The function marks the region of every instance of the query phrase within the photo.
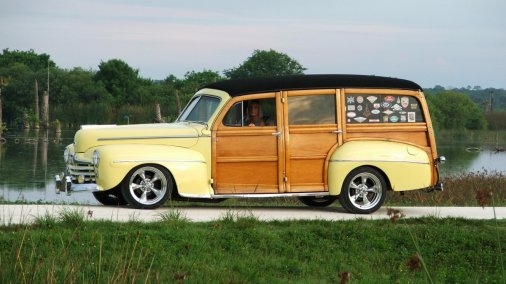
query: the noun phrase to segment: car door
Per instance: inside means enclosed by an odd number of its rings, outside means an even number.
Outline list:
[[[283,105],[284,119],[284,132],[287,181],[287,192],[315,192],[328,191],[327,182],[327,158],[331,150],[338,145],[342,133],[336,109],[339,109],[340,101],[337,97],[339,90],[330,89],[326,90],[302,90],[283,92],[283,100],[287,102]]]
[[[217,122],[213,126],[212,139],[213,165],[212,172],[214,193],[218,195],[259,194],[266,194],[281,193],[286,191],[284,179],[285,173],[284,137],[283,136],[282,113],[276,110],[281,108],[281,92],[236,97],[231,100],[217,118]],[[259,105],[261,120],[252,121],[254,104]]]

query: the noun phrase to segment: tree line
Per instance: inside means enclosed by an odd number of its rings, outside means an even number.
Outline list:
[[[48,91],[49,95],[49,111],[51,122],[59,121],[65,128],[76,128],[83,124],[104,124],[147,123],[155,121],[155,106],[159,105],[164,121],[173,121],[194,93],[203,85],[220,80],[249,77],[303,74],[306,69],[296,60],[286,54],[273,50],[256,50],[243,62],[237,66],[220,72],[215,70],[189,71],[181,78],[169,74],[164,80],[154,80],[140,77],[139,71],[120,59],[113,59],[100,62],[97,70],[88,70],[78,67],[66,69],[57,66],[47,53],[37,54],[32,50],[24,51],[4,49],[0,57],[0,105],[3,105],[3,127],[37,126],[42,117],[34,110],[38,107],[34,98]],[[506,92],[502,89],[490,89],[482,90],[478,87],[447,90],[439,86],[426,90],[430,109],[435,126],[440,129],[484,129],[488,127],[486,111],[491,112],[489,99],[490,91],[494,93],[494,111],[506,108]]]

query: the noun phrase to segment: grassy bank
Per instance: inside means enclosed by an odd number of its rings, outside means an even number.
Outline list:
[[[482,171],[481,172],[465,173],[448,177],[442,179],[444,186],[443,192],[435,192],[427,193],[423,191],[407,191],[402,195],[398,193],[389,192],[387,200],[387,205],[408,206],[498,206],[506,206],[506,177],[503,173]]]
[[[122,283],[126,282],[141,283],[147,282],[168,283],[176,282],[199,283],[266,283],[279,282],[302,283],[335,283],[349,276],[349,283],[461,283],[504,283],[504,260],[499,243],[506,243],[506,221],[476,221],[460,219],[402,219],[374,221],[359,220],[338,222],[321,221],[261,222],[253,218],[236,216],[232,211],[219,221],[208,223],[189,223],[176,212],[161,217],[161,222],[146,224],[138,222],[120,223],[85,221],[86,217],[78,212],[63,212],[59,218],[49,217],[39,218],[35,224],[26,227],[14,226],[2,227],[0,233],[0,283],[40,282],[55,283]]]

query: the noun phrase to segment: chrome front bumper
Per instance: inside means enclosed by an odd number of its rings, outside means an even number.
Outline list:
[[[64,192],[68,195],[69,195],[73,192],[84,191],[96,191],[97,187],[96,183],[81,183],[81,184],[73,182],[75,181],[73,180],[77,180],[70,175],[61,174],[63,175],[55,175],[55,184],[56,194],[61,194],[59,193]]]

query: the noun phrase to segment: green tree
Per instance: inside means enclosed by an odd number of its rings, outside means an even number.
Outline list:
[[[37,54],[31,49],[28,51],[21,51],[17,50],[11,51],[5,48],[0,56],[0,65],[4,68],[9,67],[16,64],[23,64],[29,68],[30,70],[35,71],[42,69],[47,69],[48,65],[51,67],[56,67],[55,63],[51,60],[49,55],[44,53],[42,54]]]
[[[140,85],[141,81],[138,74],[138,70],[131,67],[126,63],[119,59],[112,59],[105,62],[102,61],[99,65],[99,69],[94,76],[95,82],[101,82],[109,93],[115,98],[117,103],[121,104],[125,102],[130,103],[136,103],[133,98],[134,90]]]
[[[429,106],[431,109],[431,113],[437,122],[437,124],[440,128],[447,129],[471,129],[473,130],[486,128],[487,124],[482,110],[466,95],[455,91],[442,91],[428,97],[430,102]]]
[[[35,73],[29,67],[22,63],[16,63],[18,64],[13,64],[6,68],[0,68],[0,75],[8,79],[9,85],[2,89],[3,105],[3,112],[4,120],[7,124],[11,124],[15,122],[22,122],[23,114],[28,113],[34,107],[34,85]]]
[[[217,71],[208,70],[204,69],[205,70],[197,72],[195,71],[191,71],[186,73],[183,79],[179,79],[173,75],[169,75],[164,81],[163,83],[165,86],[166,90],[170,95],[179,96],[180,103],[184,106],[189,100],[193,94],[203,86],[207,84],[215,82],[223,79]],[[177,97],[176,100],[177,103]]]
[[[93,79],[95,74],[92,70],[87,70],[77,67],[70,70],[66,70],[57,68],[51,73],[52,77],[51,84],[51,94],[50,99],[52,103],[71,106],[77,103],[89,103],[91,102],[112,103],[112,96],[105,88],[102,82],[97,82]]]
[[[9,124],[22,121],[25,114],[32,120],[34,119],[33,115],[34,103],[34,85],[36,78],[41,92],[47,84],[47,70],[48,66],[52,71],[55,67],[55,63],[51,60],[49,55],[45,54],[36,54],[33,50],[23,51],[4,49],[0,55],[0,76],[8,79],[10,83],[2,92],[4,97],[3,104],[4,109],[3,114],[5,121]]]
[[[302,74],[306,69],[300,63],[283,53],[271,49],[269,50],[255,50],[251,56],[238,67],[230,69],[224,71],[224,75],[228,78],[232,79],[249,77],[272,76]]]

